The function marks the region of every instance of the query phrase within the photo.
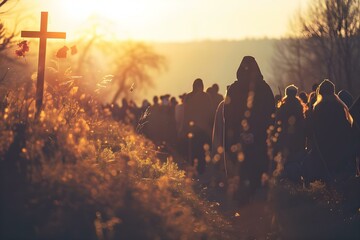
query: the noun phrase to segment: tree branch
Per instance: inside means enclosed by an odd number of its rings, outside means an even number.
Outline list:
[[[2,0],[0,3],[0,7],[1,7],[7,2],[9,1],[7,0]]]

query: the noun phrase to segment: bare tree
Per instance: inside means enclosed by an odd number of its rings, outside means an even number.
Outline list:
[[[158,71],[162,70],[166,67],[166,63],[165,58],[161,55],[157,54],[149,45],[143,43],[135,42],[127,42],[121,49],[120,47],[121,52],[117,59],[116,64],[116,72],[114,81],[118,86],[117,90],[112,100],[112,103],[115,103],[121,95],[122,93],[124,98],[135,88],[138,90],[153,86],[153,81],[151,71]]]
[[[295,84],[300,87],[301,90],[305,89],[305,81],[304,76],[309,74],[305,72],[304,63],[304,57],[302,54],[304,41],[301,35],[300,23],[299,19],[301,15],[295,17],[297,18],[292,19],[289,24],[291,30],[288,34],[287,38],[275,42],[275,52],[273,58],[272,64],[273,72],[273,77],[277,80],[279,87],[284,88],[290,82]]]
[[[4,51],[6,49],[13,43],[14,33],[10,34],[8,34],[6,29],[3,23],[0,22],[0,52]]]
[[[285,73],[289,76],[299,76],[288,81],[301,78],[307,80],[316,81],[320,81],[324,78],[329,78],[336,84],[338,88],[345,88],[349,90],[353,93],[358,94],[359,84],[356,78],[360,77],[360,0],[318,0],[311,3],[308,10],[303,16],[298,18],[297,23],[300,27],[296,32],[295,37],[285,40],[277,50],[277,54],[274,61],[275,67],[279,68],[279,65],[285,64]]]
[[[4,0],[0,1],[0,8],[6,3],[9,1],[7,0]]]

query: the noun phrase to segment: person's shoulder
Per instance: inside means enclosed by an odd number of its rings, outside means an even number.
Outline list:
[[[264,93],[273,98],[274,98],[274,94],[270,86],[265,80],[261,80],[259,86],[258,84],[259,88],[258,89],[259,91]]]
[[[229,85],[227,91],[227,95],[231,94],[231,93],[240,87],[239,81],[235,80],[237,81],[235,81],[231,84]]]
[[[185,104],[188,100],[189,102],[189,99],[191,99],[194,93],[193,92],[189,92],[189,94],[188,92],[184,98],[184,102]]]
[[[264,88],[271,89],[270,85],[263,79],[261,80],[259,80],[257,84],[259,86]]]

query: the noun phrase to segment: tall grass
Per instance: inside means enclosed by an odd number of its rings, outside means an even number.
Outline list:
[[[164,162],[157,158],[155,145],[142,136],[135,133],[132,127],[113,120],[109,109],[103,107],[96,99],[94,93],[86,93],[67,76],[62,75],[58,78],[51,79],[46,87],[44,107],[38,119],[34,119],[34,90],[31,82],[25,87],[14,90],[2,89],[0,116],[0,136],[1,206],[0,239],[213,239],[230,237],[223,232],[228,224],[215,211],[211,211],[204,202],[200,201],[192,191],[191,182],[170,158]]]

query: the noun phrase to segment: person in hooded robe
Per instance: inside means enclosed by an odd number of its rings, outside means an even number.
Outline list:
[[[254,57],[245,55],[237,71],[237,80],[228,88],[224,104],[225,138],[225,155],[227,164],[228,176],[231,177],[239,178],[239,187],[238,196],[245,204],[261,185],[261,178],[263,173],[268,171],[269,161],[267,153],[267,129],[273,122],[272,116],[275,111],[275,102],[274,95],[270,87],[264,80],[259,67]]]
[[[353,127],[355,134],[355,140],[357,156],[356,169],[357,167],[357,175],[360,176],[360,96],[356,98],[349,110],[349,111],[352,116],[354,121],[353,123]]]
[[[210,96],[204,91],[204,85],[202,79],[199,78],[193,81],[193,91],[187,94],[184,100],[184,124],[182,129],[182,135],[186,137],[188,148],[188,153],[187,158],[190,163],[197,166],[197,172],[200,174],[204,173],[206,165],[205,159],[206,155],[206,151],[210,150],[212,127],[213,122],[212,121],[213,118],[212,113],[212,105]]]
[[[352,105],[354,101],[353,97],[350,93],[350,92],[344,89],[343,89],[338,92],[338,97],[344,102],[346,106],[350,109],[350,108]]]
[[[295,182],[299,182],[301,177],[301,160],[305,154],[305,118],[304,114],[306,109],[306,106],[298,96],[298,88],[294,85],[289,85],[285,90],[285,95],[281,101],[280,105],[276,112],[274,133],[273,139],[276,139],[274,146],[274,155],[281,154],[282,161],[284,165],[282,176]]]
[[[317,92],[317,100],[315,103],[311,118],[312,134],[312,141],[314,145],[311,157],[313,165],[307,167],[308,179],[307,181],[318,179],[323,180],[328,183],[345,180],[356,174],[356,162],[355,158],[356,154],[353,126],[353,119],[346,105],[339,98],[335,93],[335,85],[330,81],[326,79],[319,85]]]

